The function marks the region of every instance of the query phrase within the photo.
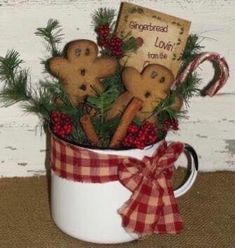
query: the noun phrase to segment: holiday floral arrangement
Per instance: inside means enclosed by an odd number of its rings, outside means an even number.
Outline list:
[[[49,20],[46,27],[38,28],[35,34],[43,39],[47,44],[48,55],[42,62],[47,76],[34,87],[31,85],[29,71],[23,68],[19,53],[13,50],[9,51],[5,57],[0,57],[0,79],[3,83],[0,95],[0,100],[5,107],[20,102],[23,110],[28,113],[33,113],[39,116],[47,130],[52,134],[51,145],[51,166],[53,171],[61,177],[80,182],[101,183],[118,180],[127,188],[133,192],[131,199],[120,208],[118,212],[123,218],[123,226],[128,230],[139,234],[162,233],[178,233],[182,227],[182,221],[179,215],[171,181],[173,164],[184,149],[184,145],[178,142],[168,145],[164,141],[152,157],[144,157],[143,161],[131,158],[107,154],[97,154],[92,150],[84,148],[127,150],[135,148],[143,149],[164,139],[169,131],[177,131],[179,127],[179,119],[186,115],[186,111],[181,108],[187,106],[191,97],[198,95],[211,96],[215,95],[226,82],[229,75],[229,70],[226,61],[219,54],[212,52],[202,52],[201,40],[194,34],[188,35],[190,23],[184,20],[128,3],[122,5],[117,21],[114,9],[98,9],[92,16],[94,29],[98,42],[82,39],[72,41],[65,45],[64,50],[60,48],[63,38],[63,34],[61,26],[57,20]],[[205,61],[209,61],[213,63],[215,70],[214,79],[200,91],[200,79],[195,70]],[[147,212],[141,212],[140,219],[137,212],[144,208]],[[171,219],[166,215],[172,211]],[[133,172],[137,174],[128,176]],[[142,179],[147,176],[147,180]]]
[[[178,131],[179,127],[178,120],[185,115],[185,111],[181,111],[182,103],[187,103],[190,98],[201,93],[208,94],[208,87],[202,91],[199,90],[199,84],[201,80],[194,71],[198,65],[208,58],[215,61],[214,55],[204,53],[199,55],[202,49],[201,42],[197,35],[189,35],[181,60],[178,76],[175,80],[170,70],[160,65],[148,65],[141,73],[133,68],[123,66],[118,62],[123,58],[127,58],[131,54],[136,52],[144,43],[143,39],[139,37],[135,38],[129,32],[124,36],[117,36],[115,32],[115,11],[108,9],[99,9],[93,16],[94,29],[97,36],[97,46],[94,41],[80,40],[70,42],[64,50],[58,49],[63,37],[62,28],[57,20],[49,20],[46,27],[37,29],[35,34],[43,39],[47,44],[50,59],[47,58],[41,62],[45,65],[45,71],[54,77],[40,81],[36,89],[31,85],[29,71],[21,67],[23,62],[16,51],[9,51],[6,56],[0,58],[0,79],[4,84],[0,95],[0,99],[4,106],[8,106],[18,102],[22,102],[22,107],[27,113],[31,112],[39,115],[49,129],[56,135],[65,140],[78,145],[91,147],[124,149],[129,148],[143,148],[164,138],[170,130]],[[220,59],[219,63],[226,68],[225,62]],[[80,72],[76,74],[76,68],[79,68]],[[222,70],[219,80],[224,75]],[[219,84],[216,91],[223,85]]]

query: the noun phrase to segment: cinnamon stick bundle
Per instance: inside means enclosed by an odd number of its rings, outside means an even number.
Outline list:
[[[80,119],[80,122],[83,129],[85,133],[87,138],[91,143],[91,144],[95,146],[99,146],[100,142],[99,143],[99,139],[95,131],[94,127],[92,123],[89,115],[87,114],[83,115]]]
[[[140,109],[142,107],[143,101],[139,99],[134,97],[129,104],[123,114],[121,118],[120,123],[115,132],[110,143],[110,148],[115,148],[119,147],[119,146],[126,135],[128,127],[133,120],[136,114]]]

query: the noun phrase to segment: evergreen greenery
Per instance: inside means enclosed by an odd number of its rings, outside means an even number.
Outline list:
[[[101,147],[107,147],[114,132],[119,123],[119,118],[115,118],[111,120],[107,121],[105,117],[107,112],[112,104],[121,93],[125,90],[122,82],[121,75],[123,68],[120,66],[114,75],[103,80],[102,82],[105,88],[105,92],[96,92],[96,96],[88,96],[85,104],[78,108],[73,106],[70,101],[60,82],[54,79],[39,81],[38,85],[35,89],[31,86],[29,71],[21,67],[23,62],[20,58],[19,53],[13,50],[7,52],[6,57],[0,57],[0,79],[3,83],[0,93],[0,100],[5,107],[21,101],[24,112],[35,113],[48,124],[50,124],[50,115],[52,111],[61,111],[68,114],[73,119],[73,131],[69,141],[80,144],[90,145],[80,125],[79,119],[86,111],[87,106],[92,107],[96,113],[92,118],[93,124],[99,137],[102,137],[101,142]],[[198,87],[200,80],[197,74],[193,73],[184,83],[177,86],[170,93],[165,100],[160,103],[156,108],[152,114],[158,118],[158,124],[168,118],[177,119],[185,115],[185,113],[174,111],[171,107],[175,100],[175,96],[179,96],[187,103],[190,98],[199,92]],[[61,26],[57,20],[50,19],[45,28],[38,28],[35,34],[40,37],[45,41],[50,56],[57,56],[63,54],[59,48],[63,35]],[[190,35],[184,52],[182,56],[182,60],[181,71],[189,61],[193,59],[202,49],[199,39],[197,35]],[[93,16],[93,23],[96,28],[101,25],[107,24],[112,28],[114,24],[115,11],[103,8],[96,11]],[[126,52],[134,52],[136,48],[135,38],[129,34],[123,37],[124,42],[123,45]],[[135,118],[134,122],[140,126],[139,120]],[[42,62],[46,65],[47,58]]]
[[[118,90],[120,93],[124,91],[124,86],[122,81],[122,77],[121,76],[123,68],[120,66],[119,66],[115,74],[102,80],[102,82],[105,88],[113,88],[114,90]]]
[[[115,10],[106,8],[98,8],[100,9],[96,10],[92,16],[92,22],[95,28],[95,29],[100,26],[107,25],[111,27],[113,27],[115,23],[114,20],[114,19],[116,15]]]
[[[104,117],[106,112],[110,109],[111,105],[112,105],[119,95],[119,92],[117,88],[108,87],[110,88],[106,90],[103,92],[98,92],[97,96],[89,96],[87,99],[87,104],[96,109],[98,113],[102,116],[102,118]]]
[[[201,81],[202,80],[198,77],[197,73],[194,73],[190,75],[189,76],[183,84],[178,84],[175,90],[176,94],[180,95],[184,100],[187,104],[189,100],[189,99],[194,96],[199,95],[200,91],[199,88],[198,88]]]
[[[62,104],[63,102],[63,105],[68,107],[69,108],[73,108],[73,107],[67,94],[64,90],[61,83],[56,80],[47,80],[43,81],[40,81],[40,85],[49,92],[50,92],[50,95],[53,96],[53,99],[61,101]]]
[[[30,99],[25,100],[23,104],[22,102],[22,109],[27,113],[32,113],[36,114],[42,118],[44,120],[49,121],[50,119],[50,114],[54,109],[55,108],[53,103],[51,100],[51,94],[46,89],[39,87],[38,86],[37,90],[33,90],[33,95],[31,95]]]
[[[125,55],[129,55],[128,54],[136,51],[137,49],[137,45],[136,40],[132,35],[131,37],[131,33],[128,33],[125,37],[121,38],[123,39],[123,42],[122,49]]]
[[[92,16],[93,25],[94,25],[96,31],[98,27],[100,27],[104,25],[107,25],[110,29],[110,33],[108,36],[109,38],[117,36],[115,34],[115,30],[114,30],[116,22],[114,20],[115,16],[115,11],[112,9],[105,8],[101,8],[94,12]],[[125,57],[128,53],[134,52],[137,50],[137,46],[136,39],[132,36],[130,32],[129,32],[125,34],[122,34],[120,38],[122,39],[122,51]],[[101,54],[106,55],[112,55],[112,52],[106,47],[101,46]],[[99,37],[96,38],[99,39]]]
[[[30,88],[28,85],[29,78],[28,71],[24,69],[21,69],[20,66],[23,62],[19,57],[19,55],[16,51],[12,50],[7,52],[6,56],[0,58],[0,80],[4,82],[3,83],[2,89],[0,93],[0,101],[4,104],[2,105],[6,107],[21,101],[30,101],[32,97],[30,93]]]
[[[64,35],[62,32],[62,28],[58,21],[59,20],[49,19],[47,24],[46,27],[37,28],[37,30],[35,33],[35,35],[41,37],[46,42],[46,46],[51,56],[56,56],[61,54],[61,52],[58,48],[58,46],[61,42],[64,36]]]
[[[19,59],[19,55],[16,51],[12,50],[12,51],[7,52],[6,56],[0,58],[0,78],[3,83],[2,88],[0,94],[0,100],[5,107],[12,105],[18,102],[23,102],[22,107],[25,112],[34,113],[46,120],[49,120],[50,112],[58,109],[70,115],[76,115],[78,110],[72,106],[67,95],[64,91],[60,84],[56,81],[40,81],[36,89],[31,86],[29,71],[20,67],[23,61]],[[61,103],[57,104],[56,105],[56,101]]]
[[[31,96],[29,92],[27,87],[28,75],[27,71],[23,70],[22,70],[9,80],[5,81],[5,85],[4,85],[2,90],[0,94],[0,101],[4,104],[2,105],[6,107],[9,106],[21,101],[26,101],[31,100]]]
[[[182,63],[181,70],[198,54],[199,54],[204,47],[200,45],[201,41],[197,35],[196,34],[192,34],[188,37],[187,41],[182,57]]]
[[[9,81],[15,78],[15,73],[17,73],[17,70],[19,67],[23,62],[24,61],[19,58],[20,57],[18,52],[14,50],[10,50],[12,51],[8,51],[5,57],[0,57],[0,80],[3,81]]]
[[[155,109],[153,114],[160,120],[163,120],[169,118],[174,119],[178,119],[181,117],[185,116],[186,112],[177,112],[173,110],[172,110],[171,106],[174,102],[175,96],[180,96],[187,105],[190,98],[196,95],[199,95],[199,84],[201,80],[198,76],[197,73],[194,73],[188,77],[185,82],[180,83],[182,84],[177,85],[175,89],[171,91],[167,98]],[[195,34],[191,34],[188,38],[184,52],[182,56],[182,61],[181,68],[179,73],[183,70],[186,65],[198,54],[200,53],[203,46],[200,45],[200,41],[198,36]]]

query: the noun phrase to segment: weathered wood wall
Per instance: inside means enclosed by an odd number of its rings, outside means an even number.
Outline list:
[[[191,101],[188,119],[181,121],[181,131],[177,134],[173,134],[167,139],[179,140],[187,142],[194,146],[199,154],[201,170],[235,170],[235,82],[235,51],[234,47],[235,41],[235,0],[229,0],[144,0],[131,1],[136,3],[187,19],[192,20],[191,32],[204,37],[203,43],[208,51],[217,51],[225,56],[231,69],[231,75],[229,81],[218,96],[211,98],[195,98]],[[118,10],[120,0],[10,0],[0,0],[0,55],[5,55],[8,49],[13,48],[20,52],[25,62],[25,66],[31,68],[32,82],[36,83],[38,79],[43,77],[42,70],[39,60],[46,52],[42,42],[33,34],[37,27],[44,26],[49,18],[57,18],[64,27],[65,37],[64,43],[72,39],[83,38],[96,39],[91,24],[91,12],[100,7],[110,7]],[[45,136],[40,129],[40,124],[37,117],[24,114],[18,106],[14,106],[7,109],[0,109],[0,176],[31,176],[45,173]],[[205,81],[212,77],[212,67],[207,63],[199,70]]]

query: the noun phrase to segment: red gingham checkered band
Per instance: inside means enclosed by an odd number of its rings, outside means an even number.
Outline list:
[[[91,150],[73,145],[61,140],[51,133],[51,148],[50,159],[51,167],[55,174],[63,178],[74,181],[94,183],[102,183],[119,180],[122,184],[132,192],[132,196],[118,211],[122,218],[123,227],[128,231],[134,232],[143,235],[154,233],[177,233],[181,230],[183,226],[176,200],[174,196],[171,178],[173,173],[174,163],[185,148],[182,143],[173,143],[168,146],[164,140],[152,157],[145,157],[142,161],[129,157],[105,154],[100,154]]]
[[[51,134],[50,164],[52,169],[57,176],[70,180],[82,182],[99,183],[103,183],[118,180],[118,164],[121,162],[122,158],[118,156],[106,154],[102,154],[94,152],[88,149],[71,144],[56,137],[55,135]]]

